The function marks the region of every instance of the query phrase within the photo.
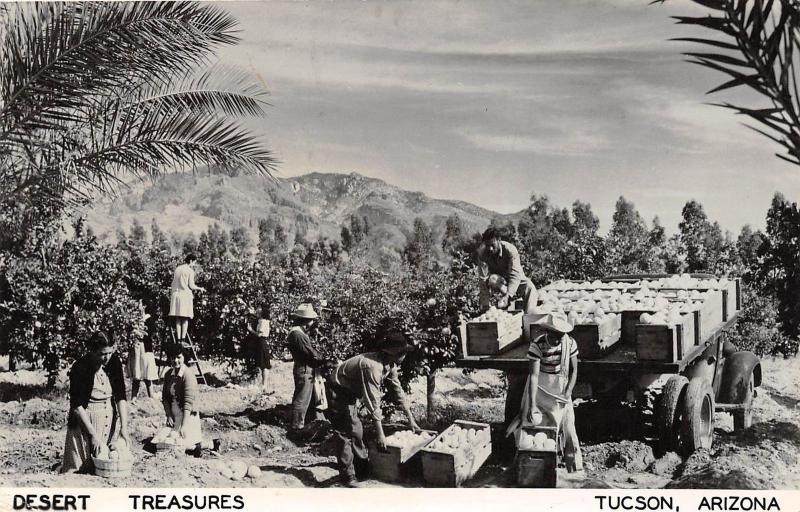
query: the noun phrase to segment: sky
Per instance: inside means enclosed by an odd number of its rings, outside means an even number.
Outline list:
[[[223,7],[240,20],[240,44],[221,51],[221,61],[249,69],[269,91],[267,117],[250,121],[281,162],[279,176],[288,177],[313,172],[355,172],[437,198],[463,200],[507,214],[527,207],[533,194],[547,195],[554,205],[568,207],[577,199],[591,204],[605,232],[610,226],[616,200],[621,196],[632,201],[648,221],[657,215],[669,233],[676,231],[682,206],[692,198],[702,203],[709,218],[736,234],[745,223],[762,229],[772,196],[777,190],[793,200],[800,190],[800,169],[773,156],[780,147],[742,125],[744,118],[706,103],[733,100],[763,107],[761,100],[745,91],[707,96],[705,92],[724,81],[724,76],[686,62],[680,52],[705,49],[668,40],[675,37],[708,36],[697,28],[676,25],[671,15],[704,15],[706,11],[686,0],[670,0],[664,5],[649,5],[649,0],[512,0],[392,1],[226,1]]]

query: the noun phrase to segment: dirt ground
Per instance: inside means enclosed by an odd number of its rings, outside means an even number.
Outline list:
[[[334,484],[337,475],[330,440],[298,445],[287,438],[286,417],[293,387],[290,363],[277,363],[273,371],[271,394],[250,386],[201,386],[200,409],[205,437],[221,439],[220,455],[205,450],[202,459],[175,452],[150,452],[148,441],[163,423],[163,413],[159,399],[161,388],[155,385],[156,398],[147,398],[143,389],[130,407],[130,424],[136,462],[131,478],[107,479],[90,475],[58,475],[66,432],[65,419],[68,405],[65,373],[55,391],[45,391],[45,376],[39,371],[21,370],[8,373],[4,360],[0,359],[0,486],[31,487],[325,487]],[[582,404],[576,409],[580,433],[582,421],[593,422],[592,435],[581,439],[586,469],[583,474],[572,475],[559,468],[558,487],[800,489],[800,366],[797,360],[763,359],[763,382],[754,401],[754,425],[736,436],[732,431],[732,419],[725,413],[717,413],[715,443],[710,451],[700,451],[685,460],[671,452],[657,459],[646,438],[620,439],[619,421],[624,410],[602,415],[590,414],[592,404]],[[502,422],[504,389],[500,372],[478,371],[465,375],[459,369],[448,369],[438,376],[436,418],[425,418],[425,382],[416,383],[412,389],[413,409],[423,427],[441,430],[457,418],[496,423]],[[500,487],[513,485],[513,472],[493,456],[465,487]],[[234,481],[222,475],[221,467],[235,461],[260,467],[261,476]],[[390,484],[368,479],[366,487],[384,487]],[[399,485],[422,486],[421,480],[412,478]],[[210,369],[220,378],[226,378],[219,370]]]

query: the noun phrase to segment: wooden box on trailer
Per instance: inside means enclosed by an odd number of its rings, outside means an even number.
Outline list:
[[[643,360],[670,362],[679,362],[695,344],[695,321],[696,315],[692,313],[681,314],[681,322],[675,325],[658,325],[640,324],[636,325],[636,354],[638,359]]]
[[[521,312],[513,313],[512,319],[507,322],[500,323],[496,321],[482,321],[480,322],[472,320],[466,323],[466,355],[472,356],[481,355],[491,355],[496,353],[509,344],[519,339],[522,335],[522,319],[523,315]]]

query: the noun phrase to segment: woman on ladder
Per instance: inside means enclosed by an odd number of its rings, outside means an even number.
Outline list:
[[[192,254],[187,254],[184,260],[184,264],[179,265],[175,270],[171,287],[170,305],[169,316],[174,318],[174,323],[176,342],[183,347],[187,334],[189,320],[193,318],[193,291],[205,292],[205,288],[195,285],[195,268],[197,260],[196,256]]]

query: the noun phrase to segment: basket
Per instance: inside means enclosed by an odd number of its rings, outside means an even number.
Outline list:
[[[95,468],[95,475],[107,478],[115,478],[131,476],[132,472],[133,462],[134,462],[132,458],[126,459],[103,459],[96,457],[92,457]]]

